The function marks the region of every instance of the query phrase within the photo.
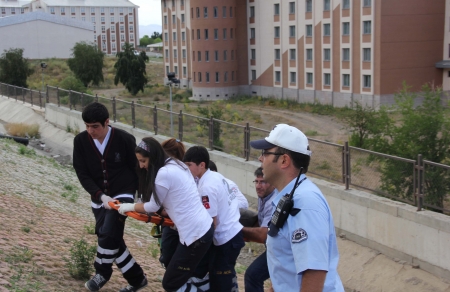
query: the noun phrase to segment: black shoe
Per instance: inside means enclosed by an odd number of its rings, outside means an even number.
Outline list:
[[[85,283],[85,287],[90,291],[98,291],[105,285],[107,281],[102,275],[98,274],[97,274],[90,279],[90,280]]]
[[[128,285],[124,288],[118,291],[120,292],[136,292],[142,289],[148,285],[148,282],[145,276],[144,277],[144,278],[139,285],[135,286]]]

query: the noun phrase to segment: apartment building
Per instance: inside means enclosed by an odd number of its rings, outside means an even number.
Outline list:
[[[445,22],[446,0],[245,0],[162,0],[164,50],[166,71],[174,71],[182,81],[182,86],[192,87],[194,97],[200,99],[222,99],[238,94],[251,94],[296,100],[300,102],[318,102],[342,107],[357,101],[370,106],[393,103],[393,97],[404,81],[416,90],[428,82],[438,86],[442,85],[443,70],[437,67],[435,63],[442,60]]]
[[[96,43],[101,51],[107,54],[115,54],[120,51],[124,43],[128,42],[137,46],[139,45],[139,33],[138,6],[127,0],[35,0],[31,1],[19,0],[0,0],[0,17],[10,16],[21,13],[21,14],[36,11],[42,11],[57,16],[66,17],[84,22],[91,23],[94,31],[91,41]]]

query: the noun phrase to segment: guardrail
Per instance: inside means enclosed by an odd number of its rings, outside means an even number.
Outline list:
[[[352,186],[357,188],[364,189],[376,194],[416,206],[418,211],[425,208],[444,213],[450,213],[450,209],[446,202],[450,189],[450,166],[421,159],[422,155],[418,154],[416,160],[402,158],[359,148],[349,146],[347,141],[342,145],[309,138],[310,146],[313,152],[313,162],[309,168],[309,172],[317,176],[338,183],[342,183],[347,190]],[[52,103],[75,110],[82,110],[84,106],[93,101],[100,102],[107,107],[111,115],[112,122],[120,122],[126,124],[162,135],[170,136],[170,122],[172,117],[175,136],[181,141],[186,141],[207,147],[212,150],[219,150],[248,160],[253,159],[258,159],[260,152],[251,148],[249,142],[267,135],[271,131],[251,126],[248,123],[241,125],[213,118],[207,118],[180,112],[179,113],[126,101],[118,99],[114,97],[110,99],[62,89],[57,87],[47,86],[45,92],[37,91],[0,83],[0,94],[41,108],[47,103]],[[400,172],[402,176],[400,182],[391,182],[387,176],[390,169]],[[228,137],[223,140],[219,138]]]

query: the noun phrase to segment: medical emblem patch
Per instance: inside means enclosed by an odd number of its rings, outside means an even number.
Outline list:
[[[292,243],[298,243],[303,241],[307,239],[308,237],[307,232],[304,230],[300,228],[300,229],[295,230],[292,235]]]

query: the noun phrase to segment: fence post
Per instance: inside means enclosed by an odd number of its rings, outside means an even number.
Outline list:
[[[349,141],[346,141],[343,148],[342,157],[342,172],[343,182],[345,185],[345,189],[348,190],[351,182],[351,180],[350,153],[348,142]]]
[[[30,88],[30,94],[31,104],[31,108],[33,105],[33,93],[32,95],[33,92]]]
[[[22,86],[22,99],[24,105],[25,102],[25,90]]]
[[[418,154],[417,162],[415,166],[415,173],[414,177],[413,182],[415,185],[415,196],[417,207],[417,211],[421,211],[423,207],[423,198],[424,194],[423,185],[424,172],[423,159],[422,154]]]
[[[14,87],[14,94],[16,102],[17,102],[17,89],[16,91],[17,87],[15,85]]]
[[[132,122],[133,128],[136,128],[135,115],[135,104],[133,100],[131,104],[132,118]]]
[[[246,125],[244,129],[244,157],[246,161],[249,161],[250,153],[250,144],[249,146],[250,138],[250,128],[249,123],[246,123]]]
[[[61,104],[60,101],[59,89],[60,88],[56,87],[57,97],[57,102],[59,108]]]
[[[112,97],[112,101],[113,117],[113,121],[116,122],[116,103],[115,96]]]
[[[42,93],[39,89],[39,101],[40,109],[42,109]]]
[[[209,146],[210,150],[214,150],[213,147],[214,146],[213,143],[213,141],[214,143],[213,138],[214,129],[213,131],[214,122],[213,117],[211,114],[209,121]]]
[[[178,126],[179,124],[178,138],[181,142],[183,138],[183,117],[182,110],[180,110],[180,112],[178,116]]]
[[[9,90],[9,85],[6,85],[6,95],[9,100],[10,95]]]
[[[81,93],[81,99],[80,97],[81,101],[81,109],[85,108],[84,107],[84,102],[83,104],[84,98],[84,93]]]
[[[73,91],[69,90],[69,107],[71,111],[72,109],[72,105],[71,92]]]
[[[46,103],[49,103],[49,88],[47,83],[46,86]]]
[[[155,104],[153,111],[153,115],[154,129],[155,134],[156,136],[158,132],[157,113],[157,108]]]
[[[99,103],[98,102],[98,94],[96,94],[95,97],[95,102]]]

